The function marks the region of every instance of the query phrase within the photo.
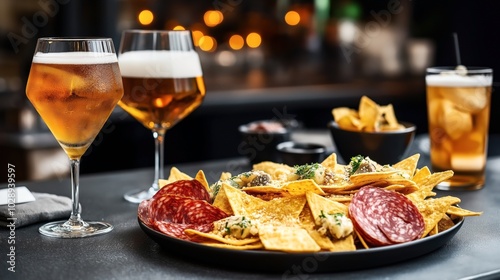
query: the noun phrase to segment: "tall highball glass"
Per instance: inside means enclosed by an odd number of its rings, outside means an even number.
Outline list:
[[[125,30],[122,34],[118,59],[123,80],[124,90],[124,95],[118,105],[122,108],[152,132],[155,140],[155,167],[152,185],[148,188],[131,191],[124,195],[125,200],[135,203],[139,203],[143,200],[151,198],[158,190],[158,180],[163,178],[164,158],[164,136],[166,131],[199,107],[205,97],[205,88],[200,60],[192,41],[191,31],[130,30]]]
[[[71,165],[72,210],[69,220],[52,222],[39,227],[39,232],[44,235],[61,238],[74,238],[90,236],[106,233],[112,230],[113,226],[107,223],[98,221],[94,222],[84,221],[81,217],[81,207],[79,201],[79,167],[81,158],[105,123],[123,94],[123,87],[116,55],[112,39],[106,38],[38,38],[27,83],[26,92],[28,98],[68,156]]]

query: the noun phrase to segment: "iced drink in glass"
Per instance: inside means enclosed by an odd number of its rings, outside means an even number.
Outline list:
[[[492,81],[492,69],[486,68],[467,68],[461,66],[457,67],[436,67],[427,69],[426,81],[427,89],[427,101],[430,147],[431,165],[434,172],[449,170],[454,170],[454,176],[436,187],[439,189],[449,190],[458,189],[462,190],[466,189],[471,190],[480,189],[484,186],[488,138],[488,132],[490,112]]]

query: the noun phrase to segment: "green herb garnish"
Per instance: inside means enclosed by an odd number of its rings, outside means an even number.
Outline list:
[[[323,211],[322,209],[321,212],[319,216],[319,217],[324,219],[325,217],[326,219],[326,216],[324,212]]]
[[[311,179],[315,177],[315,173],[318,168],[320,168],[320,164],[319,163],[315,163],[311,164],[307,164],[293,167],[296,169],[295,174],[299,176],[302,179]]]
[[[350,175],[354,174],[359,168],[360,167],[362,162],[364,159],[364,157],[360,155],[358,155],[354,157],[351,157],[351,160],[349,164],[351,166]]]
[[[243,176],[246,178],[248,178],[254,173],[250,172],[245,172],[240,175]]]

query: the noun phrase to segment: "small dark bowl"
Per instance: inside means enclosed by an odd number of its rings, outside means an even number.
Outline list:
[[[268,120],[261,120],[242,125],[239,126],[239,131],[242,136],[242,141],[238,144],[237,150],[239,154],[247,157],[252,164],[253,164],[265,161],[279,162],[280,158],[276,149],[276,145],[285,141],[289,141],[292,129],[284,125],[284,131],[272,132],[254,131],[250,129],[253,124],[264,122],[278,122],[280,121]]]
[[[288,141],[289,142],[284,142],[277,145],[276,148],[279,153],[281,158],[281,162],[291,166],[307,164],[321,162],[325,156],[326,147],[318,144],[308,143],[299,143]]]
[[[415,136],[416,130],[416,125],[405,122],[401,122],[405,129],[395,131],[373,132],[366,132],[352,131],[341,129],[335,121],[331,121],[327,125],[331,133],[332,138],[338,154],[344,161],[344,163],[349,163],[351,158],[358,155],[367,156],[380,164],[393,164],[403,159]]]

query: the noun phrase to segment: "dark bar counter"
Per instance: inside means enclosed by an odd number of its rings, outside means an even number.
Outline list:
[[[126,192],[135,188],[149,186],[153,173],[151,168],[81,176],[80,201],[83,207],[83,218],[89,220],[101,220],[109,222],[115,226],[113,231],[104,235],[80,239],[57,239],[43,236],[37,232],[41,223],[15,229],[16,273],[8,271],[7,256],[9,248],[7,242],[9,231],[4,228],[0,229],[0,279],[196,279],[405,279],[498,279],[500,275],[500,222],[500,152],[494,143],[498,143],[499,137],[490,139],[490,151],[487,170],[486,186],[480,191],[438,192],[438,196],[451,195],[459,197],[463,208],[484,212],[482,216],[465,218],[463,225],[453,238],[441,247],[425,255],[405,261],[369,269],[340,272],[306,274],[304,270],[269,273],[260,272],[258,268],[248,271],[239,270],[226,263],[212,264],[218,260],[211,260],[211,264],[184,257],[179,252],[160,246],[140,228],[137,218],[137,205],[125,201],[122,196]],[[204,170],[210,184],[218,179],[222,171],[229,171],[235,174],[251,169],[246,158],[232,158],[223,160],[208,161],[175,165],[182,171],[193,176],[199,169]],[[65,178],[60,180],[18,182],[17,186],[26,186],[33,191],[70,196],[69,180]],[[427,165],[429,160],[425,150],[425,136],[418,136],[410,153],[421,152],[420,166]],[[7,184],[1,184],[0,188],[6,188]],[[273,265],[256,263],[255,265]]]

